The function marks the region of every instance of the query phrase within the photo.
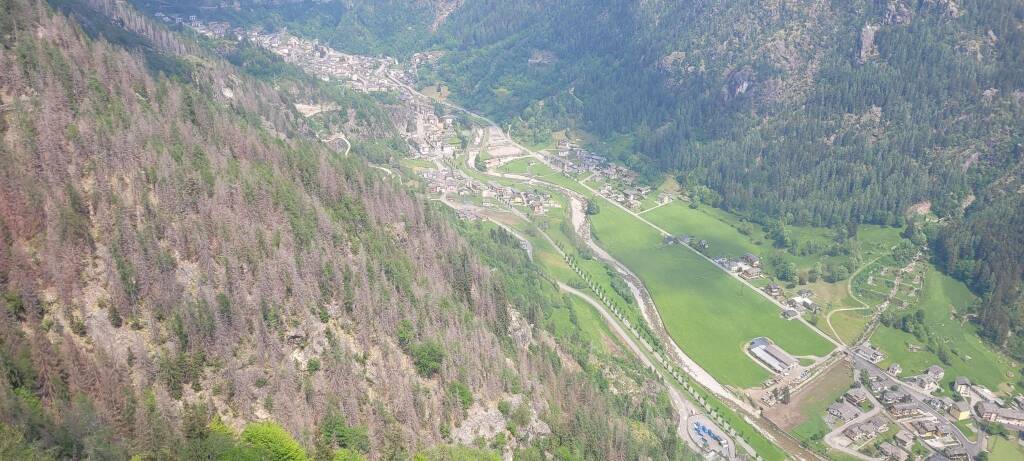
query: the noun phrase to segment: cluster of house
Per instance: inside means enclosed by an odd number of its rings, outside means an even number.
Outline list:
[[[455,170],[446,168],[439,170],[425,170],[421,173],[421,177],[426,181],[428,191],[433,194],[442,195],[449,195],[466,196],[482,194],[484,190],[488,189],[487,185],[479,181],[461,175]]]
[[[556,155],[549,159],[551,166],[562,173],[569,175],[589,174],[593,180],[600,181],[604,183],[599,192],[605,197],[622,205],[632,209],[640,208],[642,202],[652,191],[651,187],[644,185],[636,184],[638,177],[637,173],[623,166],[612,163],[603,157],[588,151],[569,141],[564,140],[559,142]],[[668,194],[662,194],[658,197],[662,203],[672,200]]]
[[[201,23],[196,15],[185,16],[180,14],[166,14],[162,12],[157,12],[154,16],[158,19],[169,24],[186,25],[195,28],[203,25]]]
[[[508,206],[525,208],[534,214],[545,214],[551,209],[559,206],[547,192],[533,190],[524,191],[492,182],[484,182],[459,174],[456,170],[448,169],[441,170],[425,170],[420,174],[427,184],[427,189],[431,194],[442,195],[475,196],[500,202]]]
[[[598,192],[602,195],[607,198],[631,209],[640,209],[641,203],[651,191],[651,187],[642,185],[636,186],[632,185],[623,187],[618,187],[610,183],[605,183]]]
[[[868,400],[867,392],[857,386],[847,391],[840,400],[830,405],[826,411],[834,426],[852,421],[861,415],[863,406]],[[890,423],[888,419],[880,415],[876,415],[858,424],[853,424],[843,430],[842,434],[848,441],[845,445],[865,442],[888,431]]]
[[[799,364],[798,360],[780,348],[765,337],[759,337],[749,343],[748,350],[755,358],[775,373],[783,375],[787,375]]]
[[[877,415],[862,423],[853,425],[843,431],[842,435],[855,443],[859,443],[864,442],[888,431],[890,423],[888,419],[881,415]]]
[[[887,460],[905,461],[910,458],[916,437],[936,438],[949,436],[944,426],[931,419],[920,419],[909,422],[913,433],[904,429],[897,431],[891,439],[883,441],[877,445],[878,451]],[[863,422],[851,425],[843,430],[841,434],[846,440],[839,443],[845,446],[865,443],[889,431],[891,421],[882,415],[876,415]],[[844,395],[842,400],[832,404],[827,410],[828,414],[833,420],[833,425],[839,425],[853,420],[861,415],[861,406],[868,398],[866,391],[856,387],[851,389]],[[892,413],[892,408],[917,408],[903,392],[886,390],[882,401]],[[966,455],[966,451],[957,443],[944,449],[944,453],[956,455],[961,452]],[[920,415],[919,411],[913,411],[914,416]],[[910,416],[901,416],[892,415],[900,419]]]
[[[931,393],[938,389],[939,382],[941,381],[944,376],[944,371],[939,365],[931,365],[924,373],[906,378],[904,381],[918,388],[927,393]]]
[[[934,452],[927,460],[943,460],[966,461],[970,458],[968,450],[953,437],[955,430],[950,422],[976,419],[1000,424],[1017,431],[1024,431],[1024,396],[1018,395],[1008,404],[982,386],[974,385],[967,377],[957,377],[951,385],[956,398],[923,396],[919,393],[903,387],[890,376],[869,371],[865,387],[856,386],[844,394],[843,398],[828,407],[827,412],[831,420],[837,424],[848,423],[861,415],[864,404],[873,396],[889,416],[902,427],[892,440],[885,440],[876,445],[880,455],[889,460],[907,460],[915,438],[922,439]],[[945,374],[941,366],[933,365],[920,374],[902,380],[928,395],[937,389]],[[842,434],[852,444],[870,440],[880,433],[873,419],[885,417],[877,416],[867,421],[845,427]],[[876,348],[866,343],[853,349],[852,353],[872,363],[880,363],[885,356]],[[892,364],[887,371],[889,375],[898,375],[902,370],[898,364]]]
[[[757,256],[750,253],[746,253],[741,257],[737,259],[721,257],[714,259],[716,263],[729,272],[736,273],[741,277],[747,280],[755,279],[763,276],[760,259]]]
[[[338,80],[347,82],[350,87],[363,91],[384,91],[397,89],[399,85],[393,80],[402,76],[397,67],[397,61],[391,58],[378,58],[346,54],[322,45],[317,41],[306,40],[289,34],[286,30],[272,33],[265,33],[260,29],[232,28],[227,22],[216,22],[204,23],[193,15],[186,19],[176,15],[167,16],[157,12],[157,17],[166,22],[173,22],[187,26],[202,35],[219,38],[232,38],[239,41],[245,39],[280,56],[287,62],[295,64],[312,74],[326,81]]]
[[[879,452],[887,459],[898,461],[905,461],[910,458],[910,453],[913,448],[914,442],[914,435],[905,430],[900,430],[893,436],[892,440],[883,442],[878,445]]]
[[[408,115],[410,119],[407,125],[408,129],[403,136],[412,148],[414,158],[443,159],[453,159],[456,154],[455,146],[447,141],[455,136],[455,128],[454,117],[449,115],[437,116],[429,105],[422,103],[417,104],[413,103],[413,108]],[[479,141],[479,133],[478,138],[474,141]]]

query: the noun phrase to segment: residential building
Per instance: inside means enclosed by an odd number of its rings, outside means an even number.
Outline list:
[[[913,434],[908,431],[901,429],[895,434],[894,438],[894,442],[901,448],[909,450],[913,446],[914,442],[914,438]]]
[[[970,381],[967,377],[961,376],[955,379],[954,384],[954,390],[962,397],[966,398],[970,395],[971,385]]]
[[[854,388],[847,391],[844,395],[845,400],[854,405],[859,405],[863,402],[867,400],[867,393],[862,389],[858,388]]]
[[[850,421],[859,415],[859,410],[855,407],[847,402],[843,401],[844,402],[836,402],[829,406],[827,410],[829,414],[838,419],[844,421]]]
[[[969,456],[965,448],[958,444],[952,446],[948,446],[944,449],[944,453],[947,458],[951,461],[969,461]]]
[[[873,438],[876,434],[873,425],[865,423],[854,425],[844,430],[842,434],[854,442],[861,442]]]
[[[884,455],[885,459],[895,461],[905,461],[909,457],[908,453],[890,442],[884,442],[878,445],[879,451]]]
[[[921,411],[917,404],[911,403],[897,403],[888,408],[889,413],[895,418],[899,419],[913,417],[919,415]]]
[[[854,353],[866,360],[870,361],[872,363],[878,363],[884,360],[885,356],[883,352],[866,341],[865,343],[855,348]]]
[[[924,420],[920,421],[914,421],[911,426],[917,434],[923,437],[936,437],[939,433],[939,426],[935,421],[929,420]]]
[[[741,277],[748,280],[760,277],[762,276],[762,270],[757,267],[749,267],[741,272]]]
[[[893,363],[888,367],[887,372],[892,375],[894,376],[898,376],[902,372],[902,368],[900,364],[898,363]]]
[[[949,406],[948,412],[955,420],[959,421],[969,419],[971,415],[970,412],[970,407],[968,403],[963,401],[958,401]]]
[[[1017,429],[1024,428],[1024,411],[1016,409],[1002,408],[990,402],[981,402],[976,405],[976,409],[980,417],[984,420],[998,423],[1013,427]]]
[[[876,415],[870,419],[865,423],[873,426],[875,432],[879,433],[883,433],[887,431],[889,427],[890,421],[885,417],[880,415]]]

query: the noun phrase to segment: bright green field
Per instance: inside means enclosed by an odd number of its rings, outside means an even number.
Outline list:
[[[1016,440],[1008,440],[1002,437],[993,437],[991,444],[991,452],[989,455],[989,461],[1018,461],[1024,458],[1024,450]]]
[[[1011,370],[1009,361],[984,344],[976,334],[974,326],[968,323],[963,325],[957,320],[951,319],[951,312],[955,308],[961,311],[976,299],[964,284],[930,267],[927,272],[920,301],[917,305],[925,311],[925,318],[935,337],[945,339],[952,354],[950,367],[941,364],[934,354],[926,350],[911,352],[907,350],[906,343],[922,345],[914,336],[900,330],[880,326],[872,338],[872,342],[889,354],[882,364],[884,368],[894,362],[901,363],[905,375],[917,374],[932,364],[938,364],[947,369],[942,385],[946,388],[956,376],[962,375],[995,391],[1008,389],[999,387],[1004,383],[1013,381],[1005,374]]]
[[[752,362],[743,351],[744,344],[757,336],[768,336],[793,355],[826,355],[832,348],[831,344],[800,322],[782,320],[778,308],[687,248],[679,245],[663,246],[661,236],[657,231],[626,213],[608,201],[600,200],[601,212],[591,218],[595,233],[604,248],[629,267],[642,279],[655,301],[669,333],[678,344],[705,369],[724,383],[744,388],[756,386],[768,377],[767,371]]]
[[[839,311],[831,316],[831,324],[839,338],[845,344],[851,344],[863,333],[865,328],[869,322],[873,311],[868,309],[861,310]],[[825,327],[827,327],[822,319],[818,326],[827,332],[832,332]],[[823,318],[828,314],[824,314],[819,317]]]
[[[781,252],[786,260],[794,263],[799,270],[808,270],[818,264],[842,263],[853,257],[855,261],[866,261],[886,252],[899,241],[901,229],[874,225],[863,225],[858,228],[856,250],[850,255],[829,256],[812,252],[795,254],[773,247],[771,242],[764,238],[764,229],[759,225],[744,221],[737,216],[723,210],[703,205],[691,210],[686,202],[678,201],[642,214],[644,218],[674,235],[688,235],[711,242],[710,255],[730,257],[738,257],[748,252],[764,257],[770,252]],[[834,231],[824,228],[801,226],[786,226],[798,246],[817,245],[824,249],[833,244]],[[749,229],[749,236],[739,232],[741,226]]]
[[[757,254],[765,250],[756,245],[746,236],[742,234],[733,227],[705,211],[708,207],[701,207],[695,210],[690,208],[685,202],[677,201],[643,214],[644,218],[665,230],[675,235],[686,234],[701,239],[705,239],[712,243],[709,253],[717,256],[738,257],[748,252]]]

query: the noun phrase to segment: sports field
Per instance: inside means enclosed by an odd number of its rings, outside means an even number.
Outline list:
[[[983,343],[976,333],[974,326],[969,323],[962,322],[961,317],[953,318],[954,309],[961,312],[976,299],[964,284],[929,267],[926,273],[920,301],[916,305],[925,311],[925,321],[933,333],[933,337],[944,341],[951,353],[950,366],[943,365],[934,354],[924,348],[924,344],[912,335],[896,329],[881,326],[872,337],[872,342],[888,354],[882,364],[883,368],[894,362],[902,364],[904,375],[918,374],[933,363],[947,369],[942,385],[944,389],[948,389],[948,384],[957,376],[967,376],[974,382],[984,385],[995,391],[1007,391],[1009,384],[1017,380],[1007,372],[1012,372],[1010,361]],[[908,344],[920,345],[922,350],[915,352],[909,351]]]
[[[595,235],[603,247],[625,264],[641,278],[653,297],[669,333],[678,344],[705,369],[724,383],[744,388],[756,386],[768,377],[768,373],[745,355],[743,346],[757,336],[767,336],[793,355],[826,355],[832,348],[831,344],[800,322],[782,320],[777,307],[687,248],[677,245],[663,246],[661,236],[656,230],[603,199],[599,199],[600,213],[591,217]]]

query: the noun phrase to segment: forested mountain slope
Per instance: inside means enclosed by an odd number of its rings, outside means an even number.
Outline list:
[[[498,118],[518,137],[539,144],[550,141],[552,131],[568,126],[580,127],[606,143],[597,149],[654,178],[670,172],[706,202],[760,222],[838,227],[856,223],[903,225],[909,208],[927,210],[944,223],[927,229],[941,266],[970,284],[986,300],[979,311],[984,333],[1002,345],[1024,326],[1020,294],[1024,260],[1020,253],[1022,130],[1024,126],[1024,4],[1016,0],[750,1],[523,0],[427,1],[366,0],[351,2],[299,2],[243,2],[239,10],[217,10],[219,17],[251,22],[257,15],[272,12],[268,26],[287,26],[339,48],[364,52],[371,49],[345,36],[360,29],[380,39],[380,50],[401,56],[432,47],[445,53],[435,65],[418,69],[423,85],[443,81],[460,103]]]
[[[454,229],[444,214],[377,174],[354,156],[343,157],[315,140],[287,96],[126,9],[113,19],[98,13],[111,1],[57,1],[0,0],[0,287],[0,458],[267,459],[267,447],[303,459],[302,451],[327,460],[340,448],[346,456],[398,459],[475,437],[467,422],[485,413],[504,443],[527,460],[558,452],[563,458],[664,459],[686,456],[675,434],[675,420],[653,376],[627,361],[596,362],[583,343],[560,342],[534,326],[543,312],[565,302],[528,262],[511,237],[475,228]],[[250,422],[274,420],[288,431]]]
[[[985,300],[979,311],[983,331],[1000,346],[1024,326],[1020,298],[1024,258],[1020,251],[1024,125],[1024,4],[1013,0],[979,1],[944,0],[910,1],[796,2],[692,1],[684,2],[586,1],[551,2],[525,1],[468,2],[448,18],[441,30],[447,54],[436,67],[436,74],[463,102],[499,115],[526,139],[541,143],[553,129],[572,124],[613,142],[598,149],[653,177],[668,171],[707,202],[766,224],[779,222],[833,227],[856,222],[902,225],[909,208],[926,209],[943,221],[927,230],[941,266],[970,284]],[[1015,339],[1009,348],[1024,358],[1024,347]]]

